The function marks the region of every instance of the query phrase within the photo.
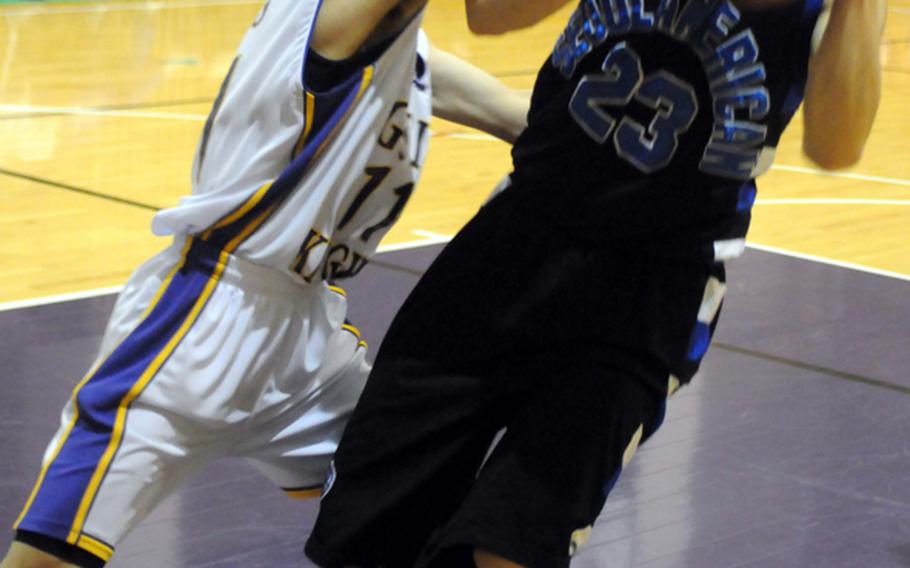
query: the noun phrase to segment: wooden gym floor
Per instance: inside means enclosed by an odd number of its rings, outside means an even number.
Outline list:
[[[255,0],[174,0],[153,2],[0,5],[0,195],[4,204],[0,212],[0,302],[19,301],[121,285],[134,267],[166,244],[149,233],[149,220],[156,209],[172,205],[190,190],[189,173],[195,144],[212,101],[240,38],[259,7]],[[884,53],[884,96],[879,117],[864,160],[852,170],[829,175],[817,171],[799,154],[800,122],[793,123],[781,145],[775,168],[762,179],[750,240],[752,244],[910,276],[910,0],[891,0]],[[508,146],[453,125],[438,122],[423,180],[405,214],[384,243],[393,245],[453,234],[465,221],[508,167]],[[513,87],[527,90],[567,15],[567,9],[528,31],[493,39],[472,37],[465,28],[460,0],[433,0],[425,25],[435,43],[490,70]]]
[[[715,343],[694,383],[673,398],[665,425],[634,459],[607,503],[588,546],[573,563],[573,568],[897,568],[910,566],[910,377],[910,60],[910,0],[891,0],[884,52],[884,99],[865,159],[851,171],[828,174],[817,171],[799,155],[800,123],[793,124],[781,145],[775,168],[760,180],[749,251],[729,268],[730,289]],[[59,409],[93,358],[116,290],[136,265],[168,243],[150,236],[151,215],[188,192],[190,164],[198,135],[238,41],[259,7],[251,0],[179,0],[9,4],[0,0],[0,365],[0,525],[14,519],[34,482],[43,450],[58,423]],[[111,567],[162,568],[313,566],[302,559],[301,548],[315,516],[316,502],[291,503],[242,462],[218,462],[165,502],[119,546]],[[374,350],[393,312],[443,242],[467,220],[508,167],[508,146],[452,124],[437,124],[422,185],[383,245],[387,252],[349,285],[353,318]],[[434,42],[489,69],[513,87],[527,90],[567,16],[565,11],[523,34],[481,40],[466,33],[460,0],[432,0],[425,26]],[[0,529],[0,553],[13,535]]]

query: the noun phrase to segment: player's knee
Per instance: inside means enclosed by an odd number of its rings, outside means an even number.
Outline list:
[[[0,568],[78,568],[74,565],[64,562],[63,560],[20,542],[13,542],[6,556],[0,564]]]

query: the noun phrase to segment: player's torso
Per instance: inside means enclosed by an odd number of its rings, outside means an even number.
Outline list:
[[[754,191],[752,179],[768,168],[781,133],[802,99],[811,39],[821,4],[820,0],[796,0],[782,7],[763,11],[742,11],[726,0],[582,0],[537,78],[528,127],[513,149],[517,180],[531,186],[564,223],[613,237],[647,237],[702,230],[704,239],[744,235]]]
[[[243,40],[206,125],[198,148],[193,172],[194,194],[156,217],[153,227],[158,234],[191,234],[220,248],[311,282],[349,277],[360,271],[384,234],[401,212],[417,180],[426,149],[431,102],[426,40],[420,31],[420,13],[371,65],[359,69],[348,79],[323,92],[313,92],[304,85],[308,45],[320,3],[315,0],[269,0]]]

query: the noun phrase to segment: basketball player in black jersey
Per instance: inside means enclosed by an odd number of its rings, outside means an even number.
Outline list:
[[[328,287],[337,280],[353,276],[364,266],[381,233],[396,219],[413,187],[419,171],[430,96],[435,114],[513,141],[524,127],[528,100],[479,69],[437,49],[424,50],[418,21],[427,0],[266,0],[252,24],[214,104],[197,152],[196,175],[207,180],[194,208],[211,213],[224,205],[226,214],[220,221],[172,230],[185,245],[179,262],[166,251],[138,270],[117,303],[98,362],[74,391],[34,486],[15,525],[16,535],[0,568],[95,568],[105,565],[124,536],[189,475],[219,456],[246,457],[291,496],[309,495],[309,470],[317,487],[366,375],[357,329],[344,323],[344,301]],[[251,236],[280,251],[284,236],[291,242],[290,256],[278,263],[257,254],[251,259],[235,246]],[[289,209],[304,213],[310,205],[314,214],[276,223],[271,213]],[[262,189],[231,204],[251,179]],[[379,172],[362,190],[355,172]],[[230,241],[218,242],[219,229],[232,229]],[[246,326],[269,330],[267,342]],[[294,259],[299,240],[309,233],[300,257]],[[271,222],[287,229],[261,235]],[[154,560],[135,560],[130,566],[153,567]],[[332,160],[332,167],[319,171],[320,160]],[[215,146],[229,149],[219,160]],[[264,213],[255,211],[274,197]]]
[[[725,291],[724,262],[742,251],[756,189],[754,178],[769,168],[782,131],[804,100],[805,153],[823,168],[846,167],[859,159],[878,105],[880,78],[879,50],[886,0],[834,0],[823,17],[822,0],[582,0],[538,75],[527,128],[514,145],[511,184],[486,206],[439,256],[403,306],[385,339],[363,396],[344,435],[307,551],[320,565],[564,567],[583,544],[615,481],[638,446],[660,426],[667,397],[692,378],[709,344]],[[503,10],[529,11],[524,25],[562,3],[499,2]],[[500,33],[517,25],[504,16],[472,22],[477,33]],[[495,434],[506,432],[487,458]]]

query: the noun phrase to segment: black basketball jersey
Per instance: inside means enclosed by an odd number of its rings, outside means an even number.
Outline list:
[[[783,6],[764,10],[741,10],[728,0],[582,0],[537,78],[527,128],[513,147],[514,180],[529,201],[584,236],[614,243],[651,241],[680,250],[708,249],[713,256],[713,242],[744,238],[755,193],[754,178],[768,168],[781,134],[802,101],[813,34],[823,0],[795,0]]]

